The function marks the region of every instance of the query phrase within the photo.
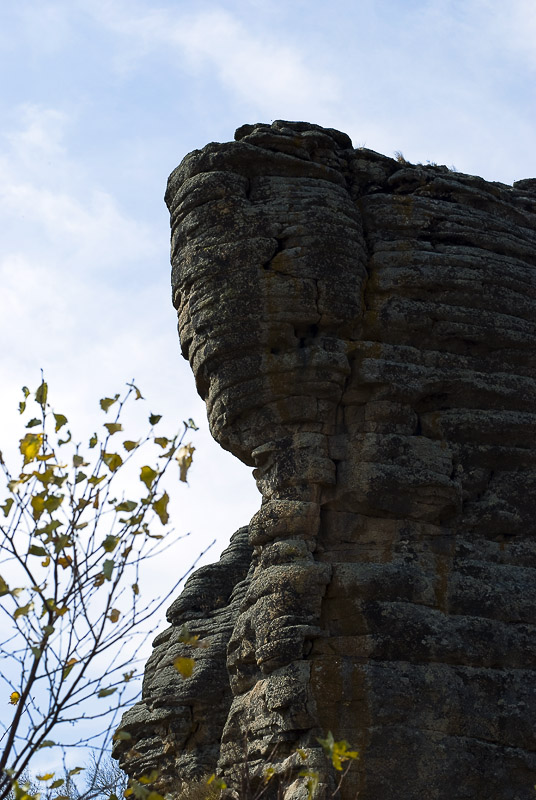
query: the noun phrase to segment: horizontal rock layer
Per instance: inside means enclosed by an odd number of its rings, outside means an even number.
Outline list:
[[[118,744],[123,765],[133,774],[158,766],[161,788],[172,791],[181,777],[216,771],[237,788],[245,759],[253,776],[267,762],[281,775],[286,798],[301,797],[293,752],[302,747],[320,774],[319,794],[333,789],[333,777],[315,737],[329,730],[361,751],[344,784],[341,796],[363,800],[492,798],[506,800],[532,798],[536,774],[536,542],[536,412],[536,181],[526,178],[512,187],[435,166],[410,165],[352,145],[346,134],[309,124],[280,122],[241,127],[234,143],[212,144],[187,156],[170,178],[166,197],[172,220],[173,291],[183,354],[189,359],[217,441],[254,469],[263,504],[249,525],[249,546],[242,529],[217,565],[197,571],[170,611],[171,629],[158,638],[146,671],[143,700],[124,716],[123,726],[136,742]],[[172,672],[184,621],[207,643],[190,680]]]

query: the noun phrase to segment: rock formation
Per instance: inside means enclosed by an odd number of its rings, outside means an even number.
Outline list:
[[[252,775],[268,762],[283,778],[286,799],[304,797],[297,746],[321,776],[318,794],[329,794],[333,779],[317,738],[329,730],[361,751],[343,786],[342,797],[363,800],[529,800],[536,780],[536,442],[536,179],[526,179],[509,186],[432,165],[414,165],[353,146],[346,134],[307,123],[278,122],[240,127],[232,143],[209,145],[188,155],[170,177],[166,199],[171,214],[173,289],[183,355],[190,361],[215,439],[254,470],[263,503],[249,525],[234,536],[219,563],[197,571],[167,614],[171,627],[157,638],[146,671],[142,701],[124,715],[122,727],[134,737],[115,746],[123,765],[133,776],[158,767],[158,788],[173,792],[179,778],[218,772],[233,788],[246,760]],[[183,623],[205,643],[191,678],[183,679],[173,667],[173,658],[190,647],[178,640]]]

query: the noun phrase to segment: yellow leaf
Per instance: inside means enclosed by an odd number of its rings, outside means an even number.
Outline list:
[[[195,660],[191,658],[183,657],[179,657],[174,660],[173,665],[183,678],[187,678],[191,676],[195,665]]]
[[[74,666],[78,661],[79,660],[73,657],[67,661],[63,670],[63,680],[67,677]]]
[[[28,433],[20,442],[19,449],[24,458],[24,464],[29,463],[35,459],[41,447],[43,438],[43,434],[34,434]]]
[[[46,567],[48,567],[50,564],[51,559],[50,556],[48,556],[41,562],[41,566]]]
[[[195,448],[189,442],[188,444],[181,446],[178,451],[176,458],[179,465],[180,473],[180,480],[183,482],[187,482],[187,473],[192,463],[193,455]]]
[[[33,516],[35,520],[38,520],[41,516],[44,510],[45,504],[45,498],[44,493],[40,493],[32,496],[30,501],[32,508]]]
[[[72,563],[72,557],[67,555],[68,556],[63,556],[57,559],[57,563],[64,569],[67,569]]]
[[[103,398],[99,401],[101,409],[107,412],[110,407],[119,399],[119,394],[115,394],[114,398]]]
[[[142,466],[140,473],[140,479],[147,487],[150,490],[151,487],[158,474],[155,470],[148,466]]]
[[[198,641],[200,637],[191,633],[187,625],[183,625],[180,631],[178,639],[179,642],[190,645],[194,647],[200,647]]]
[[[137,583],[133,583],[135,584],[132,584],[132,588],[133,592],[135,595],[139,595],[140,591],[139,589],[139,585]]]
[[[152,505],[153,509],[158,516],[162,524],[165,525],[169,520],[169,514],[167,510],[167,506],[169,501],[169,497],[166,491],[158,500],[154,501]]]
[[[7,594],[11,594],[7,583],[0,575],[0,597]]]
[[[11,693],[10,698],[10,704],[15,705],[19,703],[21,697],[19,692],[15,691]]]
[[[13,615],[15,620],[22,616],[27,616],[34,607],[34,603],[31,601],[24,606],[21,606],[16,609]]]
[[[54,777],[54,773],[47,773],[45,774],[36,776],[37,780],[41,781],[45,781],[49,780]]]
[[[146,785],[154,782],[159,776],[159,769],[154,769],[148,774],[144,775],[139,778],[139,783]]]
[[[116,610],[115,608],[110,611],[109,618],[112,623],[116,623],[119,619],[121,613],[117,608]]]

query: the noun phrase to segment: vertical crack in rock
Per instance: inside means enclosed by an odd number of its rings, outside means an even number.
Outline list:
[[[536,181],[528,178],[511,187],[437,167],[402,164],[367,149],[354,150],[346,134],[307,123],[278,122],[240,127],[232,143],[212,144],[187,156],[170,177],[166,196],[172,224],[173,301],[177,309],[182,352],[190,361],[215,439],[253,469],[263,499],[246,532],[238,532],[219,564],[196,572],[168,614],[172,627],[158,638],[147,668],[142,701],[125,715],[122,726],[134,739],[116,745],[116,754],[131,775],[158,766],[161,788],[173,792],[181,778],[217,771],[236,788],[245,758],[253,775],[269,764],[284,777],[286,799],[301,797],[294,751],[302,747],[321,776],[320,795],[332,780],[316,737],[329,730],[361,750],[342,789],[342,798],[366,800],[529,799],[536,779],[535,499]],[[208,642],[190,679],[174,675],[172,663],[181,647],[176,635],[184,621]]]

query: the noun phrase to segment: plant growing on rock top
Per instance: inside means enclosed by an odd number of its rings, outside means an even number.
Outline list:
[[[178,463],[180,481],[186,482],[194,448],[183,440],[189,428],[196,429],[192,419],[184,423],[183,433],[166,437],[155,431],[162,417],[150,413],[148,429],[140,438],[126,438],[123,428],[125,404],[144,398],[132,382],[122,397],[118,394],[100,400],[100,409],[110,419],[90,438],[86,449],[75,443],[64,414],[54,412],[48,400],[48,387],[44,379],[33,396],[25,386],[19,414],[30,418],[19,444],[22,467],[13,475],[0,453],[0,470],[4,478],[6,495],[0,509],[0,606],[9,629],[0,645],[0,655],[4,661],[2,694],[13,711],[9,725],[2,724],[0,764],[0,800],[5,800],[13,790],[16,800],[28,800],[34,794],[19,781],[34,758],[43,749],[94,743],[112,730],[118,711],[134,698],[130,687],[136,682],[134,653],[148,635],[140,627],[169,598],[185,575],[162,597],[145,600],[140,588],[140,566],[179,538],[169,529],[168,494],[162,482],[171,465]],[[76,767],[60,777],[47,770],[36,777],[46,794],[57,790],[56,800],[61,800],[67,783],[82,768]],[[65,727],[77,725],[79,734],[75,742],[65,734]]]

